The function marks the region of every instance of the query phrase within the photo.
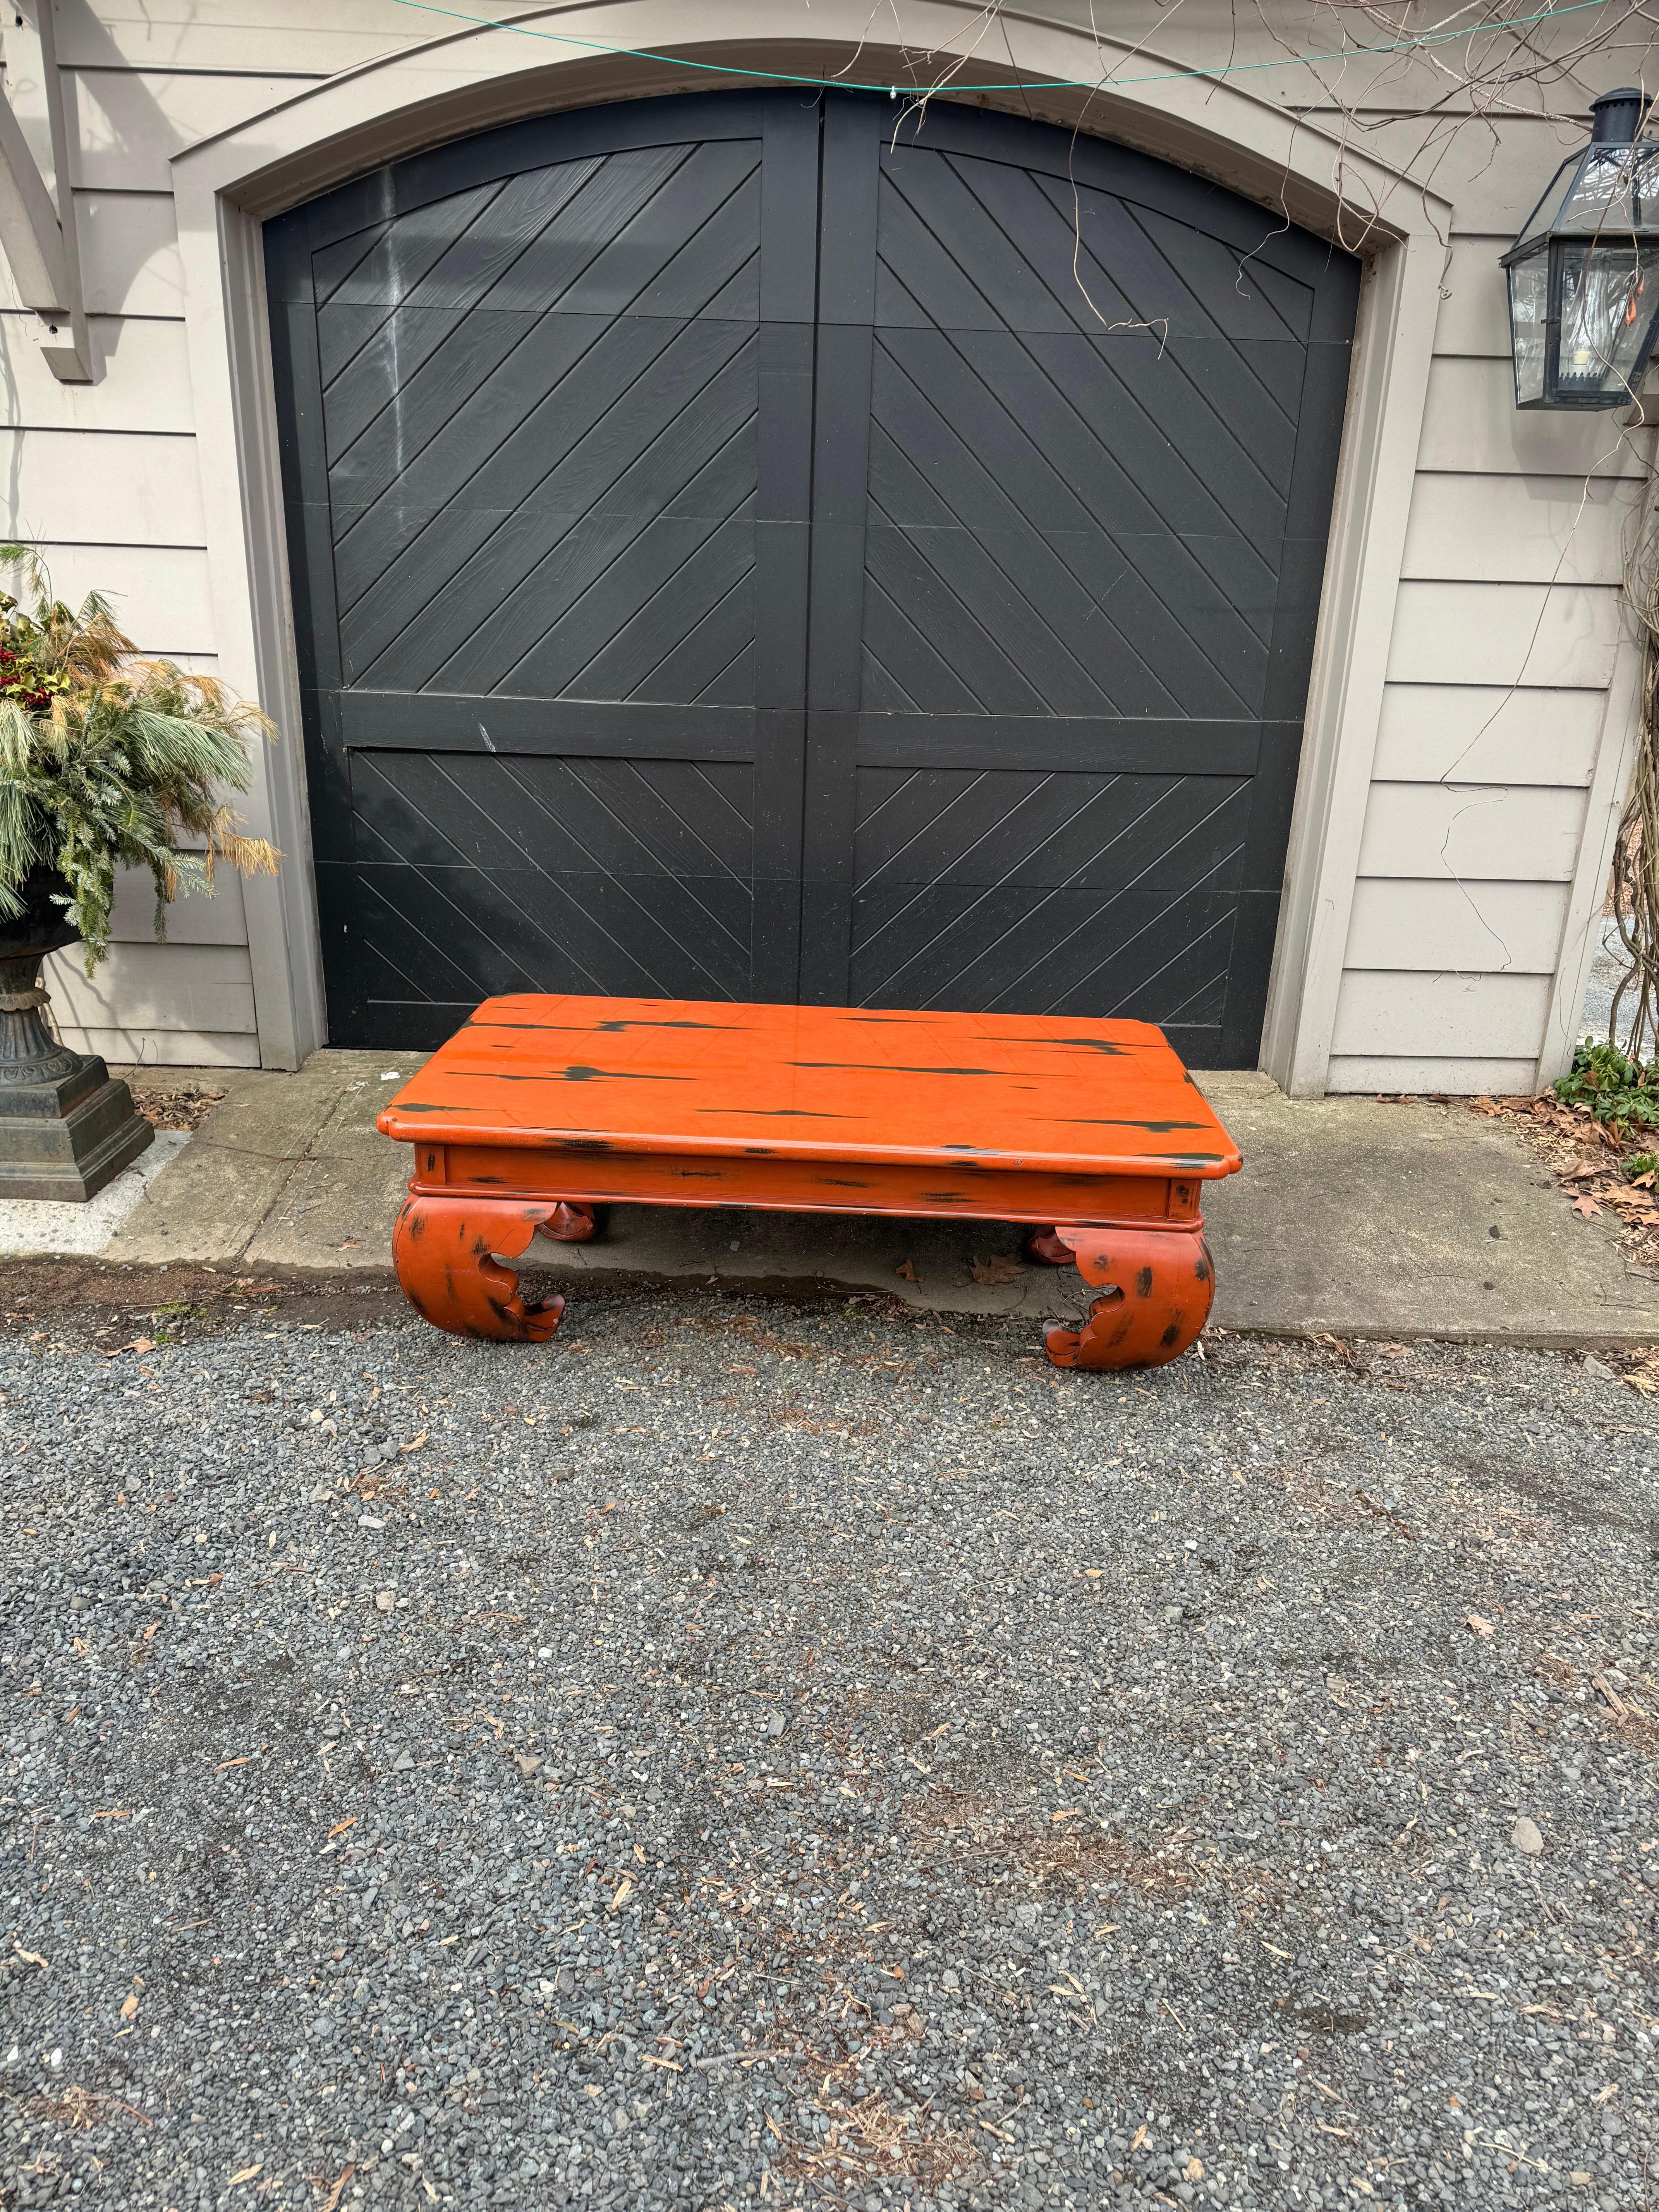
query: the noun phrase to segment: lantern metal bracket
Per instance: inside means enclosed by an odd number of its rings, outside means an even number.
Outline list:
[[[40,0],[36,23],[57,190],[56,204],[34,160],[14,110],[0,62],[0,241],[20,300],[39,319],[34,336],[47,368],[61,381],[78,385],[95,381],[94,356],[85,308],[74,199],[70,182],[64,94],[55,46],[55,28],[52,0]]]

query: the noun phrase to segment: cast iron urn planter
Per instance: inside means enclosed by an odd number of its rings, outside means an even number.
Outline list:
[[[0,916],[0,1199],[88,1200],[143,1152],[153,1139],[154,1129],[137,1111],[126,1083],[112,1079],[103,1059],[71,1052],[51,1036],[41,1016],[49,995],[40,985],[40,965],[47,954],[77,941],[77,933],[52,895],[67,896],[68,884],[51,870],[35,869],[23,883],[24,913],[16,917]]]

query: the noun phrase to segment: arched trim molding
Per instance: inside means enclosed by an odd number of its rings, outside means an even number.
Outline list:
[[[511,27],[459,27],[339,76],[174,156],[173,167],[220,665],[227,681],[258,696],[290,740],[269,750],[247,811],[289,857],[278,879],[250,881],[246,891],[262,1065],[293,1068],[325,1039],[324,1001],[304,775],[260,233],[263,221],[388,161],[523,117],[623,100],[753,83],[743,70],[896,82],[899,56],[864,39],[866,12],[841,0],[772,0],[761,39],[749,0],[710,0],[692,13],[672,0],[527,9]],[[1176,78],[1092,92],[1012,88],[972,101],[1115,140],[1217,181],[1362,256],[1365,269],[1262,1054],[1266,1071],[1296,1096],[1323,1092],[1433,343],[1451,210],[1405,175],[1230,81]],[[1146,77],[1182,64],[1026,14],[1003,14],[1012,65],[1023,80],[1097,81],[1107,65]],[[975,82],[999,75],[981,45],[982,11],[949,0],[926,0],[914,9],[913,43],[966,56]],[[554,42],[561,35],[602,47],[672,52],[701,68]]]

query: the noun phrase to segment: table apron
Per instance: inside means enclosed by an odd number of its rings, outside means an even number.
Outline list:
[[[1197,1177],[1166,1173],[1091,1175],[987,1164],[969,1166],[720,1157],[416,1143],[410,1192],[432,1196],[556,1197],[572,1200],[1024,1221],[1158,1224],[1176,1230],[1200,1226],[1201,1182]]]

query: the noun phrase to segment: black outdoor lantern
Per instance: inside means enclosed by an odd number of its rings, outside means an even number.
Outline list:
[[[1608,409],[1635,399],[1659,325],[1659,141],[1637,139],[1651,102],[1640,91],[1627,87],[1593,101],[1591,141],[1583,153],[1564,162],[1501,264],[1507,270],[1516,405],[1520,408]]]

